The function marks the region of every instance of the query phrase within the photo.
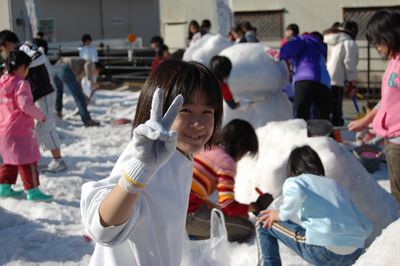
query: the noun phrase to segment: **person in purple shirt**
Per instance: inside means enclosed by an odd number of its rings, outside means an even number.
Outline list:
[[[325,63],[327,52],[326,46],[323,42],[323,38],[321,34],[317,32],[313,32],[296,36],[282,46],[279,55],[279,60],[291,60],[294,68],[293,83],[295,88],[294,107],[295,117],[307,120],[311,117],[310,112],[312,106],[314,110],[313,118],[320,119],[325,119],[329,120],[331,110],[330,95],[330,78]]]

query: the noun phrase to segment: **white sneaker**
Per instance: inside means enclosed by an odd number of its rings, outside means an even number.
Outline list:
[[[57,159],[52,159],[52,161],[48,164],[47,169],[44,169],[45,172],[59,172],[63,171],[67,169],[67,165],[66,164],[63,160],[64,159],[61,158]]]

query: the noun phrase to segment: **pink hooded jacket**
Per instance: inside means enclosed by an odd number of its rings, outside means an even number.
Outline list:
[[[376,114],[372,123],[373,128],[377,135],[387,138],[400,137],[400,55],[397,55],[395,58],[390,60],[382,80],[381,95],[381,99],[378,111],[378,113]]]
[[[0,153],[5,164],[17,165],[33,163],[39,161],[40,154],[37,140],[33,130],[34,126],[33,118],[41,121],[45,120],[45,116],[34,104],[29,82],[20,78],[19,76],[6,74],[0,77]]]

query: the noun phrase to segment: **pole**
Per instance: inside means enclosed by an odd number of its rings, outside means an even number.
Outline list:
[[[100,35],[101,39],[104,39],[104,22],[103,5],[103,1],[101,0],[99,0],[100,22]]]
[[[369,101],[370,97],[370,73],[371,67],[370,60],[371,62],[370,48],[370,44],[371,43],[367,42],[367,98]]]

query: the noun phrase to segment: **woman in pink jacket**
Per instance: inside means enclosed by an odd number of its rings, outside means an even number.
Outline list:
[[[17,177],[19,173],[22,179],[24,188],[27,193],[27,199],[34,201],[48,201],[52,200],[52,196],[43,194],[39,189],[39,178],[37,166],[37,162],[40,157],[39,149],[36,137],[33,130],[34,126],[34,119],[45,122],[46,116],[34,105],[29,82],[24,79],[28,73],[31,60],[29,56],[21,51],[12,51],[7,61],[6,67],[8,72],[0,78],[0,153],[3,159],[3,163],[0,167],[0,197],[20,197],[25,193],[21,190],[13,190],[11,186],[16,183]]]
[[[368,41],[375,46],[377,50],[384,58],[389,60],[385,73],[382,79],[381,90],[381,100],[374,109],[361,119],[353,121],[349,125],[349,130],[360,131],[368,127],[372,121],[373,129],[377,135],[385,139],[385,153],[390,181],[391,193],[397,201],[400,207],[400,110],[400,13],[384,10],[375,13],[368,23],[366,36]]]

